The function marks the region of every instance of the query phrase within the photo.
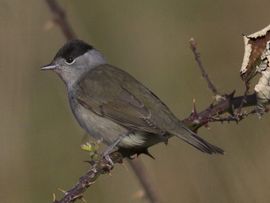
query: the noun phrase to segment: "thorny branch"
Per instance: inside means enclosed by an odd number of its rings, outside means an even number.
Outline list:
[[[212,91],[215,96],[222,96],[204,110],[198,113],[194,103],[194,108],[191,114],[186,119],[182,120],[191,130],[196,131],[201,127],[206,125],[211,122],[221,121],[236,121],[235,112],[241,108],[252,107],[257,104],[257,99],[255,93],[250,95],[234,96],[234,91],[229,94],[220,95],[214,85],[209,78],[207,73],[202,64],[195,40],[191,38],[190,45],[195,57],[195,59],[201,71],[203,78],[207,81],[209,89]],[[85,175],[81,176],[75,186],[68,191],[64,191],[64,195],[61,200],[53,200],[54,203],[69,203],[74,202],[79,199],[83,199],[83,194],[87,188],[94,184],[98,177],[103,174],[108,174],[114,167],[105,159],[98,159],[90,168]],[[47,3],[55,19],[55,21],[60,27],[67,40],[75,38],[75,34],[72,30],[70,25],[66,19],[65,13],[56,0],[46,0]],[[150,201],[154,203],[160,202],[158,196],[145,173],[145,171],[142,167],[142,165],[134,165],[134,163],[133,169],[138,176]],[[110,153],[111,160],[115,163],[122,163],[124,158],[121,154],[117,152]],[[240,120],[246,118],[250,113],[244,113]],[[220,117],[226,114],[230,115],[225,117]]]
[[[81,177],[80,178],[76,185],[71,189],[67,191],[63,191],[64,195],[64,197],[60,200],[58,200],[54,199],[53,202],[56,203],[69,203],[74,202],[79,199],[83,199],[83,194],[89,186],[90,186],[95,183],[96,180],[100,175],[109,173],[112,169],[113,167],[108,160],[104,159],[102,159],[98,161],[87,171],[87,173]],[[111,160],[115,163],[122,163],[123,159],[122,155],[118,152],[114,152],[110,154]]]
[[[206,125],[210,122],[213,122],[215,119],[212,118],[220,118],[220,121],[224,120],[225,121],[235,121],[234,115],[234,111],[240,108],[243,100],[244,96],[240,96],[236,97],[234,96],[234,92],[232,92],[232,93],[223,97],[224,99],[219,100],[216,104],[212,104],[204,110],[200,112],[196,113],[191,112],[190,116],[183,120],[183,121],[188,127],[194,131],[196,131],[201,127]],[[245,101],[242,107],[251,107],[257,105],[257,100],[255,92],[254,94],[248,95],[246,96]],[[226,114],[227,113],[232,116],[229,120],[230,116],[226,117],[225,116],[223,120],[220,116]]]

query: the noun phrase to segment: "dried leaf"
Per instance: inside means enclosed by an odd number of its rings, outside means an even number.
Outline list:
[[[245,49],[244,56],[241,69],[240,72],[242,78],[245,82],[249,82],[258,72],[256,67],[261,66],[263,55],[264,54],[270,40],[270,25],[268,25],[268,26],[261,30],[250,35],[245,35],[243,36],[245,45]]]
[[[260,65],[256,67],[257,72],[261,73],[261,77],[258,82],[254,89],[255,89],[256,94],[257,98],[257,112],[261,115],[265,112],[266,108],[266,105],[269,103],[270,99],[270,63],[269,65],[270,57],[270,49],[269,44],[267,48],[264,52],[261,58],[262,61]]]

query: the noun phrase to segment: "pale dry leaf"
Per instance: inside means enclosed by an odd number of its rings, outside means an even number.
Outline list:
[[[267,43],[269,42],[270,38],[270,25],[268,25],[268,26],[259,31],[249,35],[244,35],[243,38],[244,38],[245,50],[242,65],[240,70],[240,74],[242,78],[245,82],[248,82],[258,73],[256,68],[261,64],[262,60],[262,56],[265,51],[267,47]]]
[[[257,112],[261,115],[265,112],[266,108],[266,105],[269,103],[270,99],[270,68],[269,64],[270,58],[270,51],[268,46],[268,49],[265,50],[264,55],[262,55],[262,61],[260,65],[256,67],[257,71],[257,72],[261,73],[261,76],[257,84],[254,89],[256,93],[257,99]]]

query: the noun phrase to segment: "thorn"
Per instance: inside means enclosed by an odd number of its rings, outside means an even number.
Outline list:
[[[94,172],[92,173],[97,173],[97,170],[94,166],[91,170]]]
[[[226,98],[224,95],[222,95],[216,94],[214,97],[214,101],[219,102],[227,99]]]
[[[194,38],[192,36],[189,41],[192,46],[196,46],[196,43]]]
[[[232,99],[234,97],[236,90],[233,90],[229,95],[225,95],[228,97],[226,98]]]
[[[194,121],[197,117],[198,119],[198,115],[196,106],[196,102],[195,97],[192,101],[193,105],[192,106],[191,117]]]
[[[91,181],[90,184],[92,185],[93,183],[94,185],[96,181]]]
[[[230,106],[228,112],[231,116],[235,116],[235,107],[231,102],[231,98],[234,98],[230,96],[232,95],[233,96],[231,93],[230,95],[228,95],[229,100],[230,104],[229,102]]]
[[[58,188],[59,191],[66,195],[68,192],[60,188]]]
[[[56,200],[56,194],[55,193],[51,194],[53,195],[53,202],[57,201]]]
[[[193,107],[192,112],[193,114],[197,115],[196,102],[195,97],[192,102],[193,102]]]
[[[81,198],[80,198],[83,203],[87,203],[86,199],[82,196]]]

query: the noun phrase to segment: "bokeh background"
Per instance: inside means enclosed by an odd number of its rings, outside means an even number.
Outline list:
[[[192,103],[192,98],[196,98],[198,110],[203,110],[213,99],[197,68],[188,44],[190,37],[194,37],[199,44],[203,62],[215,84],[221,92],[228,93],[235,89],[240,95],[243,91],[243,85],[239,78],[239,74],[244,48],[241,34],[254,32],[269,24],[269,0],[254,1],[250,0],[225,1],[221,0],[147,0],[143,1],[117,0],[113,1],[95,0],[60,0],[61,4],[66,11],[71,24],[79,37],[92,44],[104,53],[110,63],[123,68],[151,89],[167,104],[176,115],[182,118],[190,114]],[[80,148],[84,133],[73,117],[68,105],[64,84],[54,73],[40,72],[40,66],[49,62],[65,40],[59,28],[51,25],[52,17],[44,1],[0,0],[0,7],[0,123],[0,200],[4,203],[47,203],[52,201],[52,192],[61,195],[57,188],[69,189],[87,169],[88,165],[82,162],[89,157]],[[223,148],[227,153],[223,156],[208,156],[197,151],[177,139],[171,139],[168,146],[158,145],[150,149],[156,160],[145,157],[141,157],[149,172],[149,176],[157,187],[164,203],[235,203],[270,203],[270,159],[270,134],[269,115],[265,115],[262,120],[251,117],[238,124],[211,124],[210,129],[202,129],[198,132],[209,141]],[[117,166],[111,176],[103,176],[87,192],[85,197],[89,202],[102,203],[136,203],[148,201],[135,197],[141,187],[129,167]]]

